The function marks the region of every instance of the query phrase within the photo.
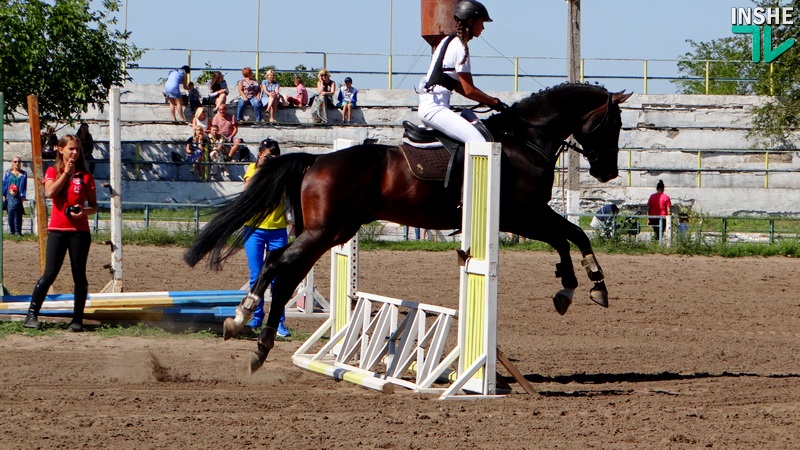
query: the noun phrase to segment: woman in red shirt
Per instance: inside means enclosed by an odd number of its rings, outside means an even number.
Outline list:
[[[653,240],[660,242],[664,233],[667,217],[671,215],[671,208],[672,206],[670,197],[664,193],[665,186],[662,180],[659,180],[656,187],[657,192],[651,195],[648,201],[648,209],[649,223],[653,228],[654,231]]]
[[[65,135],[58,142],[55,165],[47,169],[43,182],[46,196],[52,200],[52,210],[48,227],[48,235],[46,247],[46,260],[44,273],[35,285],[24,325],[25,328],[39,328],[38,314],[47,293],[60,271],[65,255],[69,252],[74,285],[74,310],[73,317],[68,329],[75,332],[83,331],[83,315],[88,289],[86,266],[91,240],[88,216],[95,214],[97,207],[95,181],[86,165],[80,140],[75,135]]]

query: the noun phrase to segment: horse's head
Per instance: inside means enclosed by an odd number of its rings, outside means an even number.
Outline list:
[[[590,174],[602,182],[608,181],[618,176],[618,141],[622,123],[619,105],[628,99],[632,94],[612,93],[600,86],[585,84],[566,83],[539,92],[513,105],[511,109],[514,115],[537,130],[549,136],[549,140],[554,146],[544,145],[551,161],[555,165],[555,153],[561,142],[572,134],[582,147],[576,149],[586,157],[590,164]],[[520,129],[519,120],[509,120],[508,124],[518,124],[515,128]],[[524,137],[528,133],[521,133]],[[499,118],[495,121],[504,120]]]
[[[632,94],[626,94],[622,91],[617,93],[607,92],[607,98],[606,103],[584,114],[578,128],[571,133],[580,144],[583,150],[580,150],[590,163],[590,174],[602,182],[606,182],[617,177],[618,172],[619,135],[622,127],[620,104],[627,100]]]

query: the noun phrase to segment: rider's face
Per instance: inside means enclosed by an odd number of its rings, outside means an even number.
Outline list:
[[[484,26],[485,20],[486,19],[480,18],[474,21],[472,28],[472,36],[476,38],[480,36],[485,27]]]

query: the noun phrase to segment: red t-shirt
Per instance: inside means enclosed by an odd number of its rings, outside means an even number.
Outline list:
[[[95,181],[91,173],[75,172],[65,187],[51,198],[52,202],[52,210],[48,230],[59,231],[90,231],[88,219],[85,215],[80,218],[76,218],[66,212],[67,206],[78,205],[84,207],[87,200],[87,192],[96,190]],[[55,166],[51,166],[46,171],[43,182],[50,180],[55,181],[58,177]]]
[[[657,216],[655,215],[662,216],[670,215],[672,206],[670,197],[664,193],[657,192],[651,195],[648,201],[648,215]]]

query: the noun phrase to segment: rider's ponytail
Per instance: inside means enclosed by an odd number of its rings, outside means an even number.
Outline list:
[[[469,50],[467,42],[472,38],[470,20],[460,20],[456,17],[456,27],[457,25],[456,34],[462,43],[464,47],[465,53],[464,59],[459,63],[463,65],[466,61],[469,56]]]

